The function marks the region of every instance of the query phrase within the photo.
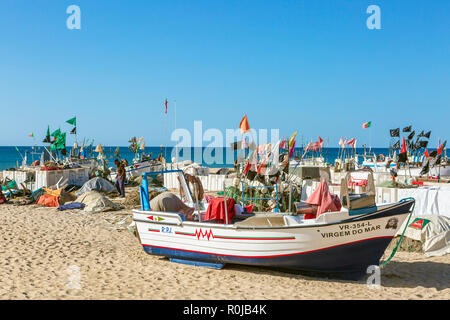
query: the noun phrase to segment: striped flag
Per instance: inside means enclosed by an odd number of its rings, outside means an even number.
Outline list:
[[[367,122],[362,124],[362,128],[365,129],[371,127],[371,121]]]

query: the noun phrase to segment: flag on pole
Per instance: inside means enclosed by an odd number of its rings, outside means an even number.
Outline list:
[[[30,133],[32,134],[29,134],[29,138],[30,137],[34,138],[34,133]]]
[[[399,154],[398,161],[400,163],[405,163],[407,160],[407,149],[406,145],[405,138],[404,136],[403,139],[402,147]]]
[[[60,129],[58,129],[56,130],[50,135],[56,138],[60,136],[61,134],[61,133]]]
[[[362,128],[365,129],[371,127],[371,121],[369,121],[367,122],[362,124]]]
[[[168,102],[166,97],[165,102],[165,114],[167,114],[167,108]]]
[[[319,135],[319,142],[318,140],[319,144],[319,146],[322,150],[323,146],[323,140]]]
[[[94,151],[100,153],[104,153],[104,151],[101,144],[98,144]]]
[[[444,142],[444,143],[440,145],[440,146],[437,150],[437,154],[441,155],[442,153],[442,151],[445,147],[447,141]]]
[[[48,127],[45,139],[42,141],[45,143],[51,143],[50,131],[49,126]]]
[[[345,147],[345,143],[343,138],[341,137],[338,144],[339,144],[340,147],[343,148]]]
[[[406,127],[404,127],[402,131],[405,132],[411,132],[412,126],[410,125]]]
[[[295,139],[294,141],[291,148],[290,149],[289,154],[289,158],[293,158],[292,157],[294,153],[296,141]]]
[[[354,149],[356,146],[356,138],[353,138],[347,141],[347,143],[348,145],[353,147]]]
[[[295,145],[295,139],[298,132],[299,131],[295,131],[289,139],[289,144],[288,142],[289,149],[293,148]]]
[[[70,119],[65,122],[68,123],[74,126],[76,126],[76,117],[74,117]]]
[[[390,132],[390,136],[393,137],[400,137],[400,128],[395,128],[397,129],[391,129]]]
[[[249,131],[250,129],[249,123],[248,122],[247,115],[245,114],[240,123],[239,126],[241,134],[243,134]]]

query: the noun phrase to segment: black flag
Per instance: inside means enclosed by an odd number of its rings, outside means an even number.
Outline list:
[[[394,144],[392,148],[395,150],[400,149],[400,141],[398,141],[395,143]]]
[[[408,126],[402,129],[404,130],[401,131],[406,132],[411,132],[411,130],[412,126],[410,126],[412,125]]]
[[[399,137],[400,135],[400,128],[396,128],[398,129],[391,129],[390,132],[390,136],[393,137]]]
[[[74,127],[70,132],[70,134],[76,134],[76,127]]]
[[[242,147],[242,141],[237,141],[239,142],[234,142],[230,144],[230,146],[233,151],[238,150],[240,150]]]
[[[407,160],[407,153],[405,152],[403,153],[399,153],[398,160],[399,163],[405,163]]]
[[[415,133],[415,131],[412,131],[408,136],[408,140],[410,140],[414,137]]]
[[[424,131],[422,130],[417,136],[417,138],[423,137],[424,135]]]
[[[429,172],[429,168],[430,164],[428,159],[426,159],[425,162],[422,167],[420,174],[421,176],[428,173]]]
[[[422,148],[427,148],[428,142],[429,141],[419,141],[419,146]]]
[[[430,137],[431,131],[428,132],[422,136],[429,139]]]

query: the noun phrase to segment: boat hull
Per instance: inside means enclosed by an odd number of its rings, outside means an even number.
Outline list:
[[[221,264],[239,264],[318,273],[322,273],[340,278],[359,279],[366,275],[367,266],[378,265],[381,257],[395,234],[409,213],[413,201],[406,201],[369,214],[358,215],[342,221],[327,223],[312,223],[296,226],[257,228],[234,228],[230,226],[188,222],[177,223],[161,215],[162,221],[156,223],[154,217],[163,213],[150,212],[153,222],[144,222],[142,211],[135,213],[135,220],[143,248],[147,253],[172,258]],[[170,223],[160,223],[166,221]]]

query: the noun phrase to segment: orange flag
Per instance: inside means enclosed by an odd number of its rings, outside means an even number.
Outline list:
[[[241,134],[243,134],[248,131],[250,130],[250,128],[246,114],[245,114],[240,123],[239,128],[240,128]]]

